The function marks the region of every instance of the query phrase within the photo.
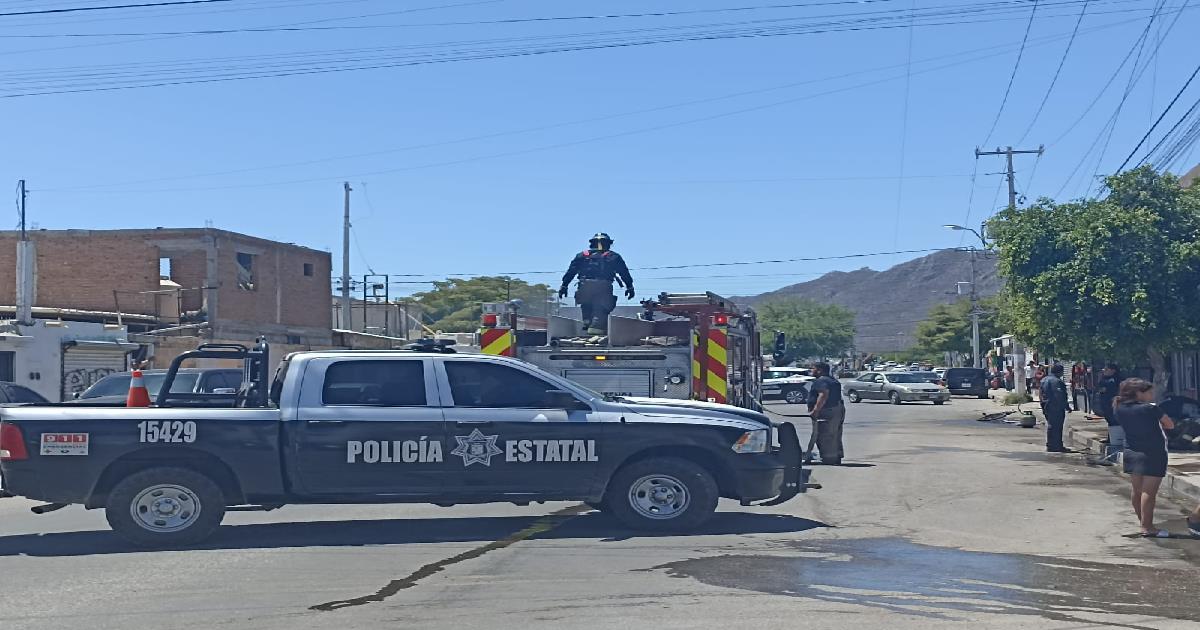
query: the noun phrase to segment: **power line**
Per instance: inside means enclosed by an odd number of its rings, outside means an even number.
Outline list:
[[[894,76],[792,98],[684,120],[552,144],[431,163],[386,169],[350,175],[326,176],[253,184],[165,189],[106,191],[124,193],[148,193],[237,189],[267,187],[387,174],[399,172],[455,165],[483,160],[514,156],[590,143],[709,121],[729,116],[752,112],[879,84],[903,77]],[[923,74],[996,56],[1005,53],[1001,52],[963,59],[961,54],[953,56],[955,61],[939,66],[913,71],[913,74]],[[1110,24],[1093,29],[1098,30],[1120,25]],[[982,50],[990,50],[1003,47],[990,47]]]
[[[1027,128],[1020,138],[1017,144],[1022,144],[1032,130],[1044,109],[1051,95],[1071,50],[1077,34],[1082,23],[1091,0],[1088,0],[1084,2],[1073,30],[1051,81]]]
[[[205,4],[229,2],[233,0],[175,0],[177,1],[131,4],[65,8],[53,9],[45,9],[0,13],[0,17],[69,13],[78,12],[141,8],[150,8],[170,6]]]
[[[1116,170],[1116,172],[1121,172],[1165,117],[1200,72],[1200,65],[1198,65],[1194,71],[1158,117],[1121,164]]]
[[[1034,0],[1024,34],[1022,40],[1021,46],[1018,50],[1017,57],[999,108],[990,128],[984,140],[981,145],[987,145],[998,124],[1004,110],[1012,89],[1023,55],[1026,45],[1036,14],[1038,6],[1038,0]]]
[[[898,21],[904,16],[886,16],[804,24],[773,25],[768,23],[801,19],[791,18],[736,23],[695,25],[508,39],[335,51],[324,51],[172,62],[139,62],[109,66],[11,71],[5,73],[3,98],[134,89],[393,68],[453,62],[488,60],[594,50],[717,40],[809,35],[825,33],[879,30],[908,27]],[[922,26],[937,26],[980,23],[980,19],[961,19],[918,24]],[[436,50],[458,45],[501,44],[507,42],[526,42],[521,45],[443,50]],[[976,7],[942,14],[965,14],[982,11]],[[401,51],[423,48],[431,52],[405,53]],[[283,58],[279,63],[264,63],[270,57]],[[549,40],[534,46],[526,43],[537,39]],[[225,67],[202,65],[228,61]],[[326,59],[313,58],[323,56],[335,55]]]

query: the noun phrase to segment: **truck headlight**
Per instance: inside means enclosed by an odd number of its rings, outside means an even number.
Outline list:
[[[765,429],[747,431],[735,441],[731,448],[734,452],[741,453],[761,453],[767,450],[769,439],[769,431]]]

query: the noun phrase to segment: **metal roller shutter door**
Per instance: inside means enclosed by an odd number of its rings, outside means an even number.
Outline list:
[[[126,371],[127,349],[120,343],[76,343],[63,346],[62,377],[62,400],[71,400],[75,393],[81,393],[97,381],[109,374]]]

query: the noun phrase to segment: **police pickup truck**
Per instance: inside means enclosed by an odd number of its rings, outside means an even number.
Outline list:
[[[697,527],[714,512],[719,497],[775,505],[810,487],[795,428],[748,409],[694,401],[604,396],[514,359],[494,356],[408,351],[316,351],[291,354],[270,377],[265,342],[253,348],[204,347],[177,357],[166,377],[170,384],[183,361],[192,358],[241,358],[245,376],[232,409],[220,394],[178,393],[165,384],[151,408],[109,408],[51,404],[0,408],[0,466],[5,496],[22,496],[46,502],[32,509],[39,514],[72,504],[105,509],[108,523],[122,537],[147,547],[193,544],[215,532],[227,510],[265,510],[288,504],[421,502],[439,504],[580,500],[631,526],[651,530],[684,530]]]

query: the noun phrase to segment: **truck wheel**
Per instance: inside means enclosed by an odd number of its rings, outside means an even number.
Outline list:
[[[720,495],[713,476],[700,465],[680,458],[662,457],[637,461],[624,467],[615,474],[610,483],[605,502],[609,508],[608,512],[626,525],[636,529],[655,531],[683,531],[695,529],[708,519],[715,510]]]
[[[116,484],[109,493],[106,505],[106,519],[113,530],[120,536],[138,545],[155,547],[185,545],[199,542],[213,533],[220,524],[226,509],[224,495],[218,485],[205,475],[188,469],[168,467],[156,467],[133,473]]]
[[[890,392],[888,397],[891,404],[896,405],[901,405],[902,401],[897,391]]]
[[[807,397],[805,391],[800,388],[792,388],[794,389],[789,389],[784,392],[784,399],[789,404],[800,404],[806,402]]]
[[[862,400],[860,396],[857,391],[852,390],[847,393],[847,399],[852,403],[858,403]]]

